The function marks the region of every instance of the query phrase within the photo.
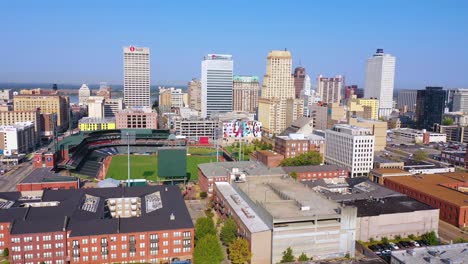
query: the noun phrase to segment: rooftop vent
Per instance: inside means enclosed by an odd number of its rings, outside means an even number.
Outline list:
[[[171,212],[170,219],[171,221],[175,220],[175,215],[172,213]]]

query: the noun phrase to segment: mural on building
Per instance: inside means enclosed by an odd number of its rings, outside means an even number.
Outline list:
[[[261,126],[262,126],[261,122],[255,121],[245,121],[233,120],[235,121],[223,123],[223,137],[226,138],[256,138],[261,137]]]

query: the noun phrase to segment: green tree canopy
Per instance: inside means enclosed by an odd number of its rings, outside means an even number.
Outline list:
[[[201,217],[203,218],[198,218],[195,225],[195,231],[196,239],[199,240],[203,238],[204,236],[209,235],[216,235],[216,229],[213,221],[212,218],[206,217]]]
[[[427,159],[427,157],[428,157],[426,152],[422,150],[416,150],[418,151],[414,152],[413,156],[414,160],[419,161],[421,161]]]
[[[426,233],[421,236],[421,239],[425,242],[430,245],[440,245],[439,240],[435,232],[433,231]]]
[[[311,259],[304,253],[304,252],[298,257],[298,261],[307,261]]]
[[[194,251],[194,263],[201,264],[216,264],[221,263],[224,257],[221,245],[216,235],[211,234],[207,234],[202,238],[197,241]]]
[[[287,158],[282,161],[280,165],[281,166],[300,166],[313,165],[317,165],[321,164],[321,160],[322,162],[321,156],[319,152],[311,151],[299,155],[295,157],[291,158]]]
[[[248,263],[251,259],[252,255],[249,249],[249,245],[247,240],[242,238],[238,238],[233,241],[233,242],[229,244],[229,258],[233,264],[241,264]]]
[[[442,125],[453,125],[454,121],[453,119],[449,118],[444,118],[442,121]]]
[[[236,239],[237,235],[237,226],[233,219],[232,218],[228,218],[225,222],[220,232],[220,238],[222,242],[226,245],[230,244],[232,242]]]
[[[283,253],[282,259],[281,259],[280,263],[287,263],[292,262],[296,259],[295,258],[293,254],[293,252],[291,248],[292,247],[288,247]]]

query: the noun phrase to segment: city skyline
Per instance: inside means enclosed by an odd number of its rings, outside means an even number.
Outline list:
[[[395,89],[422,89],[426,86],[464,87],[467,81],[463,79],[463,69],[468,68],[468,51],[463,48],[468,42],[466,30],[462,25],[468,23],[463,15],[467,3],[448,3],[413,1],[404,5],[403,10],[399,1],[386,4],[372,3],[374,9],[386,10],[383,12],[368,12],[368,2],[353,3],[341,2],[315,4],[306,2],[296,3],[290,6],[278,4],[264,5],[260,2],[246,6],[247,2],[241,2],[235,6],[219,3],[208,5],[187,2],[181,6],[170,3],[136,3],[129,7],[127,3],[113,3],[109,12],[107,3],[64,3],[51,1],[30,4],[27,9],[20,3],[9,3],[5,5],[3,16],[9,26],[0,30],[7,41],[0,43],[0,82],[11,83],[96,83],[106,81],[111,84],[122,84],[122,47],[131,45],[149,47],[152,51],[151,84],[170,85],[184,85],[194,77],[200,78],[199,61],[205,55],[211,53],[232,54],[235,61],[234,74],[263,76],[264,58],[269,51],[287,48],[293,54],[293,68],[300,65],[306,68],[313,80],[319,73],[325,76],[344,75],[348,84],[364,86],[366,58],[377,48],[382,48],[399,59],[395,79]],[[340,18],[332,22],[323,19],[326,14],[317,11],[333,8]],[[237,12],[219,13],[215,10],[229,10],[229,8],[242,10],[240,20]],[[293,28],[294,24],[301,24],[303,29],[300,37]],[[200,19],[200,13],[209,14],[210,19]],[[285,16],[281,23],[274,18],[281,14]],[[321,37],[319,42],[315,36],[326,33],[327,38]],[[175,13],[183,15],[183,20],[173,17]],[[20,13],[25,17],[21,22],[16,19]],[[270,15],[258,16],[259,10]],[[124,13],[127,19],[118,19]],[[210,20],[219,21],[215,26]],[[186,42],[195,38],[197,42]],[[343,15],[352,13],[353,17]],[[297,9],[299,3],[303,8]]]

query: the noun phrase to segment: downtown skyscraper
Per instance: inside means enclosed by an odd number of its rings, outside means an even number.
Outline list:
[[[202,62],[201,67],[202,68],[201,73],[201,117],[204,118],[210,117],[212,114],[219,113],[231,112],[233,108],[233,64],[232,55],[212,54],[208,54]]]
[[[367,61],[365,88],[365,98],[374,98],[379,99],[379,117],[385,117],[391,114],[393,107],[393,97],[394,85],[395,69],[396,57],[384,53],[383,49],[377,49],[376,53]]]
[[[271,135],[281,133],[296,119],[303,116],[303,99],[295,99],[295,92],[293,75],[291,74],[292,66],[292,59],[290,51],[272,51],[268,54],[267,61],[266,72],[259,101],[258,119],[262,124],[262,129]]]
[[[131,47],[123,47],[124,57],[124,102],[127,107],[151,107],[150,94],[150,52],[149,48],[129,46]]]

